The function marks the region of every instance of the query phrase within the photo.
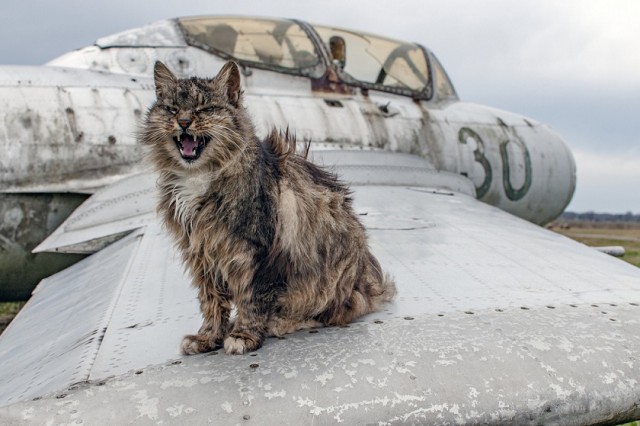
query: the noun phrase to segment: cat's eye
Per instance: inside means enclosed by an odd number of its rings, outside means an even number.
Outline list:
[[[177,108],[173,107],[174,106],[169,106],[165,105],[164,107],[166,111],[173,115],[177,114],[178,111]]]
[[[215,112],[215,111],[220,108],[213,106],[206,106],[208,107],[204,107],[197,110],[197,112],[202,113],[210,113]]]

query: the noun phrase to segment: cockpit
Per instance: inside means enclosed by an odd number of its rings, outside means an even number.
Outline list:
[[[341,82],[347,85],[411,96],[417,99],[431,99],[434,89],[442,97],[456,97],[455,90],[434,55],[416,43],[405,42],[367,33],[311,24],[295,20],[263,18],[225,17],[187,17],[176,20],[188,44],[225,58],[237,60],[242,66],[266,69],[318,79],[322,78],[329,68],[334,71]],[[437,81],[435,89],[433,83],[435,73]]]
[[[300,25],[293,21],[278,19],[258,19],[215,17],[191,17],[178,19],[178,23],[184,32],[187,42],[194,47],[198,47],[224,57],[232,58],[244,64],[290,72],[319,78],[323,72],[321,56],[310,37]]]

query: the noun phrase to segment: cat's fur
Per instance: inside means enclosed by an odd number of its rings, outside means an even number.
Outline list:
[[[226,353],[239,354],[259,348],[266,335],[280,336],[298,329],[326,325],[342,325],[379,308],[395,295],[395,286],[369,250],[364,229],[354,214],[349,190],[331,174],[314,165],[295,152],[296,144],[291,134],[273,131],[263,142],[258,139],[242,102],[239,71],[236,63],[228,62],[214,79],[178,79],[161,63],[157,61],[154,72],[157,100],[148,113],[140,140],[149,147],[149,155],[160,175],[158,182],[161,197],[158,208],[166,227],[175,239],[197,289],[204,321],[198,333],[184,337],[181,350],[187,354],[206,352],[223,344]],[[238,310],[234,324],[228,321],[233,302]]]

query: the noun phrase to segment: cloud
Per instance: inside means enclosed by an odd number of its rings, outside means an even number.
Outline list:
[[[640,214],[640,148],[630,151],[623,155],[600,152],[574,150],[574,155],[577,167],[577,187],[574,197],[567,210],[578,212],[592,211],[601,212],[611,212],[620,213],[629,211]]]

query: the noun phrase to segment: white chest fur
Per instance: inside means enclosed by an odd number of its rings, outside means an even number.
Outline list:
[[[172,202],[174,206],[174,219],[183,226],[187,226],[192,220],[194,216],[199,210],[204,197],[209,189],[212,179],[212,173],[208,172],[201,172],[199,173],[190,173],[174,177],[171,182]]]

